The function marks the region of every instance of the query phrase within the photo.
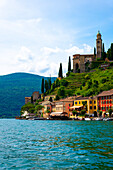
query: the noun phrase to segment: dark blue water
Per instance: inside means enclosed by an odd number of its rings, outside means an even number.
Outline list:
[[[4,119],[0,121],[0,170],[5,169],[17,169],[22,170],[20,169],[27,170],[35,169],[48,170],[56,170],[65,169],[63,170],[80,169],[112,169],[113,167],[113,122],[85,121],[36,121],[16,120],[12,120]]]

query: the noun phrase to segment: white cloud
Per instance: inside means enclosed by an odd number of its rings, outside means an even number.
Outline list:
[[[41,50],[41,52],[45,55],[49,55],[62,52],[62,49],[56,47],[55,49],[46,47],[43,47]]]
[[[19,53],[16,57],[17,61],[22,62],[30,62],[28,61],[32,62],[34,55],[31,51],[31,50],[26,47],[23,46],[23,48],[22,46]]]
[[[76,54],[80,54],[84,52],[84,49],[80,49],[79,47],[75,46],[74,46],[70,48],[65,50],[65,52],[69,54],[70,55]]]
[[[84,48],[84,53],[92,53],[93,49],[92,47],[86,44],[83,44]]]

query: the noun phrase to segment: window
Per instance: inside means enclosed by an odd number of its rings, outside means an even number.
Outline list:
[[[80,100],[79,103],[80,105]]]
[[[94,109],[96,109],[96,106],[94,106]]]
[[[92,104],[92,101],[90,101],[90,104]]]
[[[90,111],[92,108],[92,106],[90,106]]]
[[[94,104],[96,104],[96,101],[94,101]]]
[[[70,104],[69,105],[70,107]]]
[[[74,103],[77,104],[77,102]]]

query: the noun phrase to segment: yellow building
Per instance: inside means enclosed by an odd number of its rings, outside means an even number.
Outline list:
[[[75,100],[74,101],[74,105],[73,109],[74,109],[79,111],[83,109],[86,110],[87,115],[88,114],[92,114],[96,111],[97,113],[97,98],[95,97],[91,98],[93,97],[79,97]]]

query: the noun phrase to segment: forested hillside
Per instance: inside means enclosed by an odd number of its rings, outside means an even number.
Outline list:
[[[25,97],[30,97],[34,91],[38,91],[41,92],[41,86],[42,78],[46,79],[47,80],[49,78],[45,77],[45,78],[41,76],[25,73],[15,73],[13,74],[6,75],[4,76],[0,76],[0,117],[5,118],[9,118],[17,116],[21,115],[20,114],[21,107],[24,105],[25,101]],[[52,82],[53,81],[57,78],[53,77],[55,78],[51,78]]]
[[[63,98],[67,96],[75,95],[90,96],[98,95],[100,92],[105,91],[112,89],[113,89],[113,67],[110,68],[105,70],[103,70],[98,68],[94,70],[91,71],[93,72],[83,73],[73,73],[71,72],[69,76],[59,81],[58,79],[52,84],[51,89],[50,91],[49,89],[49,94],[57,94],[57,98]]]

